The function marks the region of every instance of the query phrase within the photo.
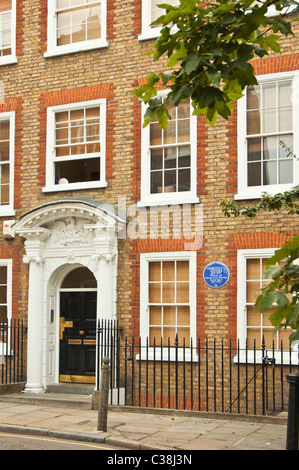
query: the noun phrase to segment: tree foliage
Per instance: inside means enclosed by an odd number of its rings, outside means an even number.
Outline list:
[[[282,248],[276,251],[273,257],[266,261],[267,268],[265,274],[265,278],[272,276],[272,281],[266,286],[262,290],[256,301],[256,307],[263,313],[270,311],[274,306],[274,311],[269,318],[272,324],[275,328],[274,332],[286,327],[291,327],[293,331],[289,338],[291,342],[295,340],[299,340],[299,266],[296,262],[299,252],[299,235],[295,235],[292,239],[284,244]]]
[[[299,186],[294,186],[291,190],[276,194],[272,196],[265,192],[263,193],[259,202],[255,205],[245,206],[232,200],[221,199],[220,204],[222,208],[222,211],[226,217],[236,217],[243,215],[249,218],[254,218],[261,211],[266,211],[270,212],[278,210],[285,209],[288,214],[299,214],[299,207],[298,203],[299,199]]]
[[[167,58],[167,72],[149,73],[146,83],[135,90],[134,94],[148,105],[144,122],[144,127],[157,115],[161,128],[166,128],[169,117],[166,105],[157,102],[157,87],[160,83],[169,90],[167,101],[176,106],[182,100],[191,99],[195,115],[205,115],[207,120],[211,125],[215,124],[219,115],[226,119],[232,114],[234,101],[241,97],[246,86],[257,84],[253,67],[250,61],[256,57],[262,58],[271,51],[280,52],[279,40],[281,36],[293,34],[288,13],[296,14],[298,7],[298,2],[294,0],[212,0],[205,3],[197,0],[180,0],[179,6],[174,7],[162,2],[159,6],[167,12],[160,16],[154,25],[161,25],[161,32],[151,52],[154,61],[158,61],[162,56]]]

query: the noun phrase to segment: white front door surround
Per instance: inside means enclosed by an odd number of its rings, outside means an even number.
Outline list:
[[[14,228],[16,234],[25,239],[25,251],[24,262],[29,264],[28,326],[27,353],[27,380],[25,392],[43,392],[50,383],[57,383],[59,378],[59,288],[66,274],[77,266],[85,266],[93,273],[97,281],[97,318],[113,319],[116,315],[117,242],[117,232],[125,222],[120,219],[111,212],[107,211],[104,206],[82,200],[62,200],[46,204],[38,207],[25,214],[15,223]]]

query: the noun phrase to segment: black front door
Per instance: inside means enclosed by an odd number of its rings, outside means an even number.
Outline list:
[[[96,291],[60,292],[60,358],[59,373],[61,382],[82,382],[95,383],[95,378],[96,339],[96,301],[97,295]]]

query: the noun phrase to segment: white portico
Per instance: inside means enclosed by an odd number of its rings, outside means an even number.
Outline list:
[[[73,326],[71,322],[62,318],[60,296],[61,287],[67,276],[77,268],[84,268],[82,272],[88,272],[95,282],[88,288],[81,279],[80,288],[74,289],[72,285],[67,291],[72,295],[80,293],[81,299],[95,291],[96,307],[96,319],[113,319],[116,315],[117,242],[117,234],[124,222],[102,205],[88,200],[60,200],[37,207],[24,215],[14,224],[15,233],[25,239],[25,251],[24,262],[29,264],[28,328],[27,382],[25,392],[41,392],[50,384],[59,382],[59,372],[60,340],[66,327]],[[93,341],[85,339],[87,344]],[[95,300],[92,305],[95,307]]]

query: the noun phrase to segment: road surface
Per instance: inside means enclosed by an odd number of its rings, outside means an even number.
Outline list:
[[[84,442],[47,437],[34,436],[30,435],[24,435],[9,433],[0,432],[0,451],[11,450],[78,450],[82,451],[87,450],[124,450],[124,448],[119,448],[110,446],[103,444]]]

